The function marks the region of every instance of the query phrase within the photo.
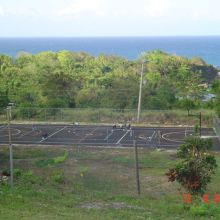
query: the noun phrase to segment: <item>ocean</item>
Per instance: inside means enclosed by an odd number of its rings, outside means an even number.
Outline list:
[[[28,52],[34,54],[44,51],[52,51],[56,52],[62,50],[67,50],[75,52],[86,52],[96,56],[100,54],[104,54],[121,56],[131,60],[137,59],[140,54],[151,50],[159,49],[169,53],[184,56],[189,58],[196,56],[203,58],[208,63],[220,67],[220,36],[203,36],[197,37],[194,37],[84,37],[62,38],[0,38],[0,54],[6,54],[15,57],[22,51]]]

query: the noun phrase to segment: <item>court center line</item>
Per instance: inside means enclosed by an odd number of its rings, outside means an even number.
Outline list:
[[[124,137],[128,134],[129,131],[130,133],[130,130],[127,130],[125,134],[118,140],[116,144],[119,144]]]
[[[41,140],[39,143],[41,143],[51,137],[58,133],[68,127],[66,126],[61,129],[53,133],[47,137]]]

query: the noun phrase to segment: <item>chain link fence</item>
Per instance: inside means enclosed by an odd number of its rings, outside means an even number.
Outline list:
[[[75,123],[75,122],[91,124],[102,123],[102,124],[127,123],[136,124],[137,118],[137,109],[121,109],[87,108],[24,108],[11,108],[11,120],[15,122],[42,122],[51,123],[49,122],[66,123]],[[142,110],[140,116],[140,124],[147,126],[193,126],[199,123],[198,118],[194,117],[188,117],[187,111],[181,110]],[[214,112],[209,110],[202,110],[202,125],[212,127]],[[6,113],[6,109],[0,109],[0,121],[3,123],[7,121]]]

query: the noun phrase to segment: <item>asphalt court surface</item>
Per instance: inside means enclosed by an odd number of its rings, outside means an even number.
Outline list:
[[[132,147],[135,139],[138,146],[152,148],[157,147],[161,148],[174,149],[183,143],[185,137],[193,135],[193,128],[173,127],[131,127],[131,129],[122,129],[118,128],[114,129],[110,126],[69,125],[37,125],[11,124],[11,130],[12,144],[27,144],[50,145],[76,145],[99,146],[121,146]],[[212,128],[202,128],[202,137],[206,138],[211,137],[213,141],[213,150],[220,150],[220,145],[219,140]],[[0,144],[8,144],[8,125],[0,125]]]

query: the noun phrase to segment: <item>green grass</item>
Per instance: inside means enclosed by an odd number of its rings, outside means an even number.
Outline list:
[[[48,148],[36,148],[20,147],[14,149],[19,158],[15,160],[14,166],[17,170],[14,177],[15,183],[12,190],[7,183],[0,185],[0,219],[13,220],[51,220],[70,220],[74,219],[79,220],[130,220],[147,219],[151,220],[178,219],[182,220],[195,219],[201,220],[210,219],[220,220],[220,204],[215,205],[211,202],[207,205],[201,202],[196,207],[192,205],[184,206],[182,197],[178,191],[179,185],[168,183],[164,174],[177,160],[174,153],[145,150],[139,150],[141,191],[141,195],[137,196],[136,191],[135,178],[134,159],[133,150],[127,149],[74,148],[75,147],[64,148],[60,147]],[[216,193],[220,193],[219,189],[220,173],[220,154],[216,154],[216,156],[219,166],[213,179],[206,192],[211,196]],[[57,161],[51,166],[39,166],[35,161],[45,160],[50,159]],[[6,156],[7,148],[1,147],[0,154],[2,157]],[[8,158],[2,158],[6,161],[0,165],[0,168],[8,166]],[[22,152],[30,151],[29,153],[25,153],[21,159]],[[31,151],[33,155],[31,159]]]
[[[35,161],[34,164],[39,167],[47,167],[56,165],[62,163],[66,161],[68,157],[68,153],[69,152],[65,151],[64,155],[55,157],[54,158],[50,158],[40,159]]]

